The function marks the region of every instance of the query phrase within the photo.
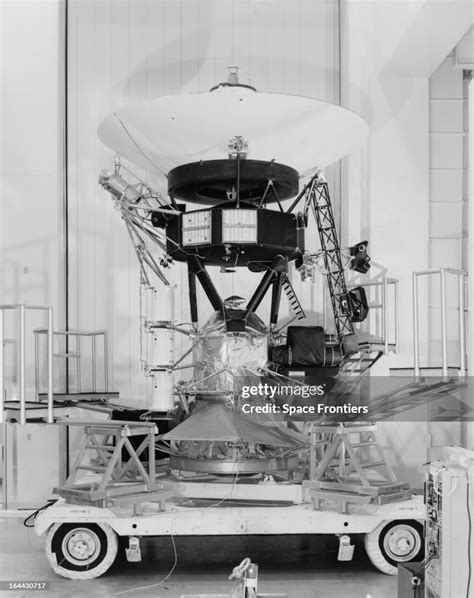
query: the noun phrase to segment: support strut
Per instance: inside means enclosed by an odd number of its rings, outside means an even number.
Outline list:
[[[282,282],[283,274],[282,272],[278,272],[273,282],[272,297],[271,305],[270,324],[272,328],[277,324],[280,304],[281,298]]]
[[[196,327],[198,323],[198,314],[197,297],[196,278],[196,274],[190,270],[188,264],[188,279],[189,295],[190,307],[191,321],[194,327]]]
[[[215,311],[221,311],[225,315],[226,312],[224,303],[214,285],[204,265],[199,257],[194,255],[188,257],[188,272],[199,279],[202,287],[212,306]],[[197,305],[194,312],[197,318]],[[190,292],[191,291],[193,283],[191,282]]]
[[[266,271],[261,281],[248,303],[243,319],[246,322],[252,313],[254,313],[260,304],[277,275],[283,273],[287,268],[286,260],[281,255],[277,255],[271,265]]]

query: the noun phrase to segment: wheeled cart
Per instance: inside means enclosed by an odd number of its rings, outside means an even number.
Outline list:
[[[37,515],[34,527],[38,535],[46,534],[46,555],[54,571],[61,576],[73,579],[92,579],[106,572],[115,560],[118,550],[118,537],[129,537],[131,547],[138,545],[137,538],[151,536],[305,534],[332,534],[346,538],[352,534],[365,534],[365,546],[371,562],[383,573],[395,574],[398,563],[421,559],[423,548],[423,529],[424,509],[422,496],[391,504],[355,506],[352,513],[346,514],[327,509],[315,510],[313,504],[299,504],[287,506],[231,506],[223,504],[183,507],[169,500],[160,506],[156,503],[143,503],[139,513],[135,507],[100,508],[66,503],[63,498]],[[188,501],[195,506],[199,501]]]

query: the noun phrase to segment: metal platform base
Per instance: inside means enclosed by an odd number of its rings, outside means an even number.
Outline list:
[[[268,473],[296,468],[298,464],[298,456],[296,455],[290,457],[277,459],[256,459],[234,460],[200,459],[194,459],[172,455],[170,457],[170,467],[177,470],[217,474],[241,474]]]
[[[48,412],[47,404],[30,401],[26,401],[24,404],[25,410],[25,419],[24,423],[47,422]],[[8,423],[19,423],[21,420],[21,405],[20,401],[5,401],[4,405],[5,413],[5,421]],[[74,416],[76,412],[76,408],[74,405],[66,404],[54,405],[54,417],[58,419]]]
[[[360,487],[356,490],[344,490],[343,485],[336,482],[330,486],[328,483],[324,488],[312,487],[307,488],[307,492],[312,500],[314,508],[320,510],[323,501],[329,501],[336,504],[340,513],[349,513],[349,505],[363,505],[372,504],[381,505],[408,500],[412,499],[412,492],[408,489],[406,484],[398,484],[382,486],[379,494],[375,488],[375,492],[363,492]],[[307,485],[313,485],[310,481]],[[398,489],[399,485],[403,489]]]
[[[152,485],[138,484],[133,483],[120,485],[102,491],[96,490],[94,484],[76,484],[72,487],[65,486],[53,489],[58,494],[70,504],[79,505],[87,505],[102,508],[116,507],[133,505],[136,513],[140,511],[139,505],[145,502],[152,502],[160,505],[160,510],[164,509],[164,501],[172,497],[172,492],[164,487],[163,484],[158,482]]]
[[[339,513],[332,509],[316,511],[309,504],[275,507],[233,506],[224,504],[197,510],[193,507],[187,508],[177,505],[161,511],[154,505],[147,503],[140,518],[136,516],[131,505],[122,509],[103,509],[91,507],[80,509],[61,500],[39,514],[35,521],[36,534],[40,535],[46,532],[52,524],[58,521],[65,522],[107,522],[119,536],[169,536],[171,529],[174,536],[243,535],[290,534],[350,534],[368,533],[383,521],[399,519],[408,519],[423,520],[426,515],[422,495],[408,501],[379,506],[372,505],[368,508],[361,506],[352,508],[349,515]]]
[[[349,504],[363,505],[371,503],[379,505],[408,500],[413,496],[407,484],[398,480],[386,459],[376,436],[375,425],[367,424],[334,425],[323,426],[313,425],[311,435],[312,443],[315,448],[311,464],[310,481],[303,482],[307,497],[312,501],[315,509],[319,509],[322,500],[336,502],[341,513],[347,513]]]
[[[236,594],[231,594],[225,593],[227,594],[182,594],[180,598],[236,598]],[[255,598],[287,598],[287,593],[258,593]]]
[[[63,403],[94,402],[101,401],[106,402],[110,400],[115,400],[119,399],[119,392],[108,392],[90,392],[68,393],[53,393],[53,399],[55,403]],[[47,393],[39,393],[38,398],[39,402],[47,401]]]

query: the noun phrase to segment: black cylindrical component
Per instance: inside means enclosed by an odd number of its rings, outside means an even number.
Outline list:
[[[197,324],[198,320],[197,294],[196,281],[196,275],[188,269],[188,275],[189,297],[190,305],[191,321],[193,324]]]
[[[270,320],[270,324],[276,324],[278,320],[279,310],[281,297],[282,279],[282,273],[278,272],[273,282],[272,296],[271,309]]]
[[[299,186],[299,175],[298,171],[289,166],[270,161],[255,160],[247,158],[243,159],[238,156],[236,165],[236,158],[201,161],[177,166],[168,172],[168,193],[174,198],[206,205],[219,205],[224,202],[229,203],[229,191],[236,187],[236,171],[238,167],[238,198],[240,202],[247,202],[258,204],[264,195],[269,181],[271,180],[276,194],[281,201],[293,197],[298,194]],[[271,194],[267,197],[267,202],[276,201],[276,197]]]

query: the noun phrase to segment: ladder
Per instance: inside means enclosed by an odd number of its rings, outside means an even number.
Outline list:
[[[306,317],[305,313],[297,297],[288,277],[286,273],[282,273],[282,287],[288,299],[291,308],[297,320],[301,320]]]

